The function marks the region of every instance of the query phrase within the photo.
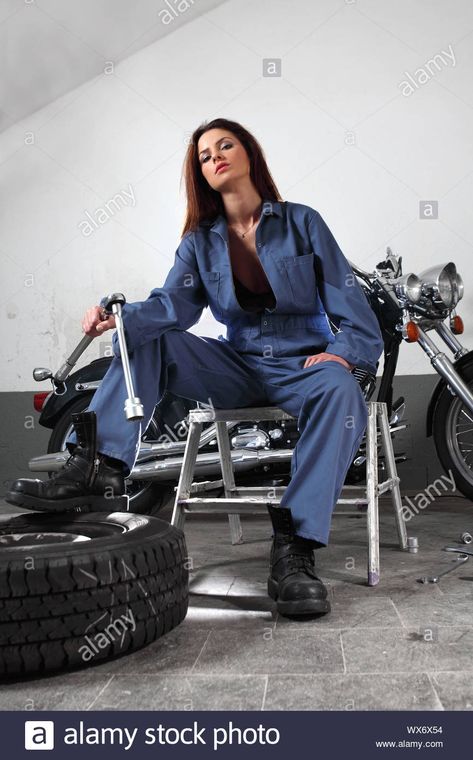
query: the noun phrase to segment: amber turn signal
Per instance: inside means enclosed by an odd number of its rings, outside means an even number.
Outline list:
[[[461,317],[457,315],[450,318],[450,327],[451,331],[455,334],[462,334],[464,331],[464,325],[463,321]]]
[[[418,340],[419,336],[419,331],[416,323],[412,321],[406,322],[406,333],[407,339],[406,337],[407,342],[414,342]]]

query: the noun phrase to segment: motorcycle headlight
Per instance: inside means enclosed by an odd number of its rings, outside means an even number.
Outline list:
[[[464,292],[464,287],[463,280],[459,273],[457,271],[456,276],[456,288],[457,298],[456,303],[463,298]]]
[[[401,300],[407,300],[412,303],[416,303],[420,300],[422,293],[421,287],[422,285],[421,280],[414,273],[409,273],[394,280],[393,283],[396,294]]]
[[[452,261],[445,265],[440,265],[426,269],[419,276],[422,282],[422,294],[431,299],[435,305],[442,307],[453,308],[463,295],[463,282],[456,270],[456,266]]]

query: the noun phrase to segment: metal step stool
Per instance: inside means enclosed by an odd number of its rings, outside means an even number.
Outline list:
[[[286,486],[272,487],[236,486],[235,481],[227,425],[237,421],[293,419],[295,418],[276,406],[227,409],[201,408],[190,409],[188,417],[189,429],[179,481],[177,486],[171,523],[180,529],[184,528],[185,514],[190,513],[205,513],[228,514],[232,545],[244,542],[239,514],[268,514],[267,505],[278,505]],[[390,490],[396,523],[400,549],[407,550],[407,534],[402,512],[401,494],[389,426],[386,403],[370,401],[367,405],[368,417],[366,432],[366,485],[354,486],[344,486],[336,505],[354,505],[359,511],[363,506],[366,510],[368,541],[368,585],[375,586],[380,580],[378,497]],[[203,423],[208,421],[215,423],[222,479],[194,483],[193,479]],[[377,437],[379,428],[388,477],[379,483]],[[224,488],[224,497],[205,498],[205,492],[220,487]],[[334,509],[333,516],[356,514],[352,511],[340,512]],[[347,497],[343,493],[349,489],[359,495]]]

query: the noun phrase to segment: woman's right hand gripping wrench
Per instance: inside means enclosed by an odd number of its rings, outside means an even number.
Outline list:
[[[107,314],[102,306],[93,306],[87,310],[82,320],[82,328],[84,333],[92,338],[96,337],[103,334],[107,330],[116,328],[115,316],[112,314]]]

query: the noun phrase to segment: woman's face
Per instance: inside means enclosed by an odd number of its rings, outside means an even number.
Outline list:
[[[230,131],[218,128],[207,130],[199,139],[197,149],[199,161],[203,175],[213,189],[218,191],[227,190],[235,187],[238,179],[250,175],[250,164],[248,156],[244,147]],[[229,165],[216,172],[217,167],[223,163]]]

